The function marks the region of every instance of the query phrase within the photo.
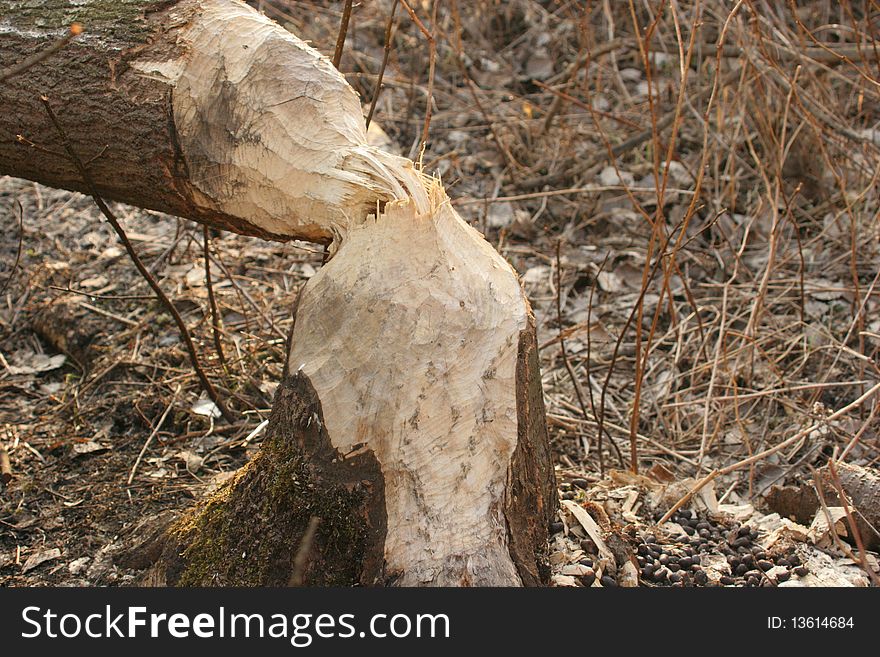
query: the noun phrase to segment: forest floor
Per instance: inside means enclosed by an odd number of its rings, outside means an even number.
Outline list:
[[[878,535],[861,537],[872,552],[839,540],[848,527],[839,507],[816,498],[814,477],[831,460],[877,471],[880,460],[880,125],[880,17],[837,2],[779,3],[663,3],[660,15],[644,4],[523,0],[409,3],[436,43],[434,80],[429,82],[430,42],[396,1],[395,28],[371,138],[416,159],[432,98],[424,172],[440,176],[459,210],[519,271],[537,319],[547,416],[563,501],[550,552],[555,585],[865,585],[876,580]],[[209,376],[239,418],[233,425],[217,417],[201,392],[175,325],[138,274],[90,198],[0,177],[0,444],[9,454],[13,479],[0,487],[0,585],[99,585],[131,583],[137,574],[113,563],[111,546],[146,516],[186,508],[254,455],[281,374],[293,303],[300,286],[322,266],[322,249],[305,243],[282,244],[211,231],[211,276],[221,318],[222,363],[213,339],[201,226],[172,217],[111,203],[133,243],[186,321]],[[380,68],[391,1],[355,6],[340,68],[369,107]],[[342,3],[265,1],[252,3],[329,56],[334,52]],[[688,499],[700,480],[714,474],[710,483]]]

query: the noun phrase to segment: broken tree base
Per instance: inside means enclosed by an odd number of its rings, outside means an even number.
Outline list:
[[[287,377],[278,390],[261,452],[219,491],[170,527],[162,554],[141,583],[158,586],[288,586],[294,571],[294,561],[312,517],[321,519],[313,541],[306,548],[308,556],[300,576],[303,584],[320,586],[393,585],[404,580],[405,573],[387,571],[384,557],[386,526],[384,479],[378,462],[370,449],[342,458],[330,443],[319,399],[307,376],[300,372]],[[555,481],[547,449],[533,322],[521,335],[517,368],[519,437],[508,475],[509,486],[503,510],[509,526],[508,547],[520,584],[535,586],[546,583],[550,574],[546,556],[548,522],[555,510]],[[454,580],[447,569],[437,568],[437,579],[420,583],[428,585],[510,585],[504,574],[474,570],[464,556]]]
[[[165,553],[146,579],[147,584],[190,586],[287,586],[293,571],[293,562],[312,516],[321,518],[311,549],[303,581],[312,585],[345,585],[382,583],[381,564],[369,561],[384,533],[382,481],[375,459],[368,453],[340,461],[329,443],[324,428],[320,403],[307,378],[299,373],[287,378],[279,388],[261,452],[205,503],[190,512],[168,530]]]

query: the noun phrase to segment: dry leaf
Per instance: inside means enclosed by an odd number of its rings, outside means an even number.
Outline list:
[[[22,574],[26,573],[46,562],[57,559],[61,556],[61,551],[57,548],[53,548],[48,550],[42,551],[31,555],[25,562],[22,568]]]

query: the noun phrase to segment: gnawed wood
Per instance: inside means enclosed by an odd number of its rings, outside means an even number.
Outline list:
[[[238,0],[125,1],[114,7],[99,0],[85,0],[75,6],[54,0],[39,8],[7,7],[0,22],[0,68],[5,68],[55,42],[74,20],[81,20],[86,31],[65,49],[62,60],[50,58],[0,87],[0,172],[63,188],[87,191],[84,182],[64,156],[56,134],[38,100],[45,92],[57,110],[75,150],[86,161],[100,193],[106,197],[194,219],[224,229],[274,239],[302,239],[325,243],[375,212],[377,203],[412,197],[423,210],[427,200],[412,162],[368,146],[358,97],[330,62],[295,36]]]
[[[849,498],[848,504],[852,506],[851,511],[866,549],[874,549],[880,545],[880,474],[874,470],[851,464],[839,462],[835,464],[840,486]],[[830,468],[826,465],[819,472],[826,494],[832,496],[831,500],[838,500],[838,496]],[[851,535],[851,531],[847,526],[847,533]],[[853,541],[852,536],[847,540]]]

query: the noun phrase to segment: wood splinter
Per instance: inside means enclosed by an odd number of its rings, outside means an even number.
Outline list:
[[[5,485],[9,483],[12,480],[13,476],[9,454],[4,446],[0,445],[0,480]]]

